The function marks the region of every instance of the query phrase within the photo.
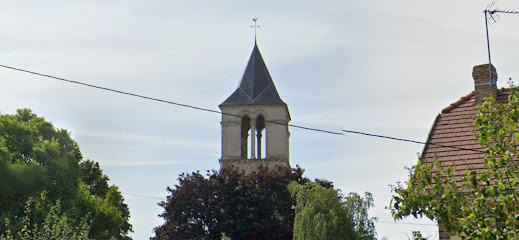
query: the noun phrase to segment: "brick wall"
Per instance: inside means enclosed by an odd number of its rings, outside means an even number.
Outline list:
[[[475,88],[475,97],[476,103],[482,103],[486,98],[496,94],[497,92],[497,88],[496,84],[497,80],[497,74],[496,70],[492,64],[489,70],[489,64],[478,65],[473,67],[472,75],[474,80]]]

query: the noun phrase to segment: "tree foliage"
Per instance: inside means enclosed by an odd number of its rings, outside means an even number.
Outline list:
[[[372,195],[366,191],[364,199],[355,193],[350,193],[344,197],[339,191],[329,187],[327,188],[317,183],[309,182],[302,184],[295,182],[291,182],[288,186],[290,193],[296,200],[296,209],[294,224],[294,240],[325,240],[329,239],[368,240],[376,239],[376,235],[374,225],[374,219],[368,217],[368,209],[373,206]]]
[[[129,211],[117,187],[113,186],[108,187],[108,178],[102,172],[98,164],[92,161],[82,161],[82,156],[78,144],[70,137],[70,133],[65,129],[58,130],[49,122],[33,113],[28,109],[21,109],[14,115],[0,115],[0,219],[9,219],[10,225],[0,226],[0,232],[10,231],[15,232],[21,231],[24,226],[25,203],[30,199],[39,198],[43,192],[46,198],[40,199],[47,208],[40,207],[32,210],[30,216],[31,223],[43,223],[52,205],[58,202],[69,220],[67,224],[75,224],[76,227],[81,225],[85,218],[90,217],[92,221],[89,230],[90,237],[97,239],[126,238],[131,229],[129,222]]]
[[[368,209],[373,206],[373,199],[369,193],[363,198],[356,194],[352,193],[345,197],[333,188],[333,184],[329,181],[316,179],[315,183],[303,177],[303,170],[299,167],[292,169],[278,169],[274,171],[265,168],[251,174],[245,174],[232,169],[225,169],[221,171],[208,172],[205,176],[198,172],[187,174],[181,174],[178,179],[179,183],[172,188],[167,188],[170,193],[166,201],[159,203],[165,210],[160,216],[165,219],[165,223],[154,230],[156,235],[153,239],[213,239],[217,240],[225,239],[353,239],[371,240],[375,238],[373,219],[368,217]],[[302,238],[293,235],[310,225],[313,233],[312,237]],[[301,213],[304,208],[302,215],[311,220],[303,223],[298,218]],[[313,190],[316,194],[309,194]],[[321,237],[312,238],[317,235]]]
[[[280,169],[276,171],[269,171],[262,169],[255,173],[246,175],[231,169],[227,170],[208,172],[205,177],[199,171],[188,174],[181,174],[179,178],[179,184],[167,189],[171,193],[166,201],[159,204],[165,210],[160,216],[165,219],[165,223],[154,230],[157,235],[152,239],[221,239],[223,234],[232,239],[292,239],[294,212],[292,208],[295,204],[295,200],[290,195],[286,187],[291,180],[302,183],[309,181],[302,177],[303,170],[299,168],[293,169]]]
[[[61,201],[58,201],[49,205],[46,204],[46,191],[42,192],[40,199],[31,197],[25,204],[24,214],[20,216],[22,229],[16,232],[12,232],[9,228],[10,223],[8,219],[6,219],[5,226],[7,230],[0,235],[0,240],[45,240],[49,239],[58,240],[68,240],[70,239],[85,240],[89,239],[89,228],[90,222],[85,219],[81,220],[79,224],[67,216],[67,215],[62,209]],[[46,211],[43,215],[42,221],[37,221],[34,215],[42,213],[42,209]]]
[[[93,214],[93,219],[91,225],[92,230],[90,236],[96,239],[107,239],[113,237],[120,239],[131,239],[126,235],[132,231],[132,226],[129,222],[130,214],[128,207],[124,200],[118,187],[114,185],[108,186],[109,177],[104,175],[97,162],[88,160],[80,162],[80,176],[81,182],[79,188],[77,203],[79,207],[77,212],[82,215]]]
[[[393,198],[391,206],[395,220],[411,215],[416,217],[425,216],[431,219],[435,219],[449,231],[455,233],[467,239],[517,239],[519,230],[519,162],[517,158],[517,145],[519,141],[519,94],[516,89],[512,89],[507,103],[499,104],[493,97],[481,105],[474,123],[478,130],[475,135],[479,142],[485,149],[486,155],[485,159],[486,170],[478,171],[467,168],[466,173],[461,186],[457,186],[453,168],[448,166],[442,166],[437,162],[431,164],[420,162],[411,169],[410,178],[406,186],[398,185],[393,188],[396,194]]]
[[[420,231],[412,231],[411,234],[411,239],[408,235],[408,239],[411,240],[427,240],[431,237],[424,237]]]

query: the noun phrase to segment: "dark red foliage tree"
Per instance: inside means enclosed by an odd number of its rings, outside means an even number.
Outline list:
[[[262,169],[254,173],[246,175],[234,170],[228,170],[208,172],[205,177],[197,171],[190,174],[181,174],[178,179],[179,184],[167,189],[171,194],[166,201],[159,204],[166,210],[159,216],[165,218],[165,223],[154,229],[156,236],[151,239],[170,239],[210,239],[220,240],[223,234],[232,239],[292,239],[295,200],[291,198],[286,186],[291,181],[296,181],[303,184],[309,180],[302,177],[303,170],[298,167],[293,169],[278,169],[274,171],[269,171]]]

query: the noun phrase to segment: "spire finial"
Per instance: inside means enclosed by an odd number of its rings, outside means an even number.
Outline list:
[[[257,26],[257,17],[255,17],[252,19],[254,23],[253,27],[252,25],[249,27],[254,28],[255,38],[255,45],[256,43],[256,38],[257,32],[257,28],[260,28],[260,26]]]

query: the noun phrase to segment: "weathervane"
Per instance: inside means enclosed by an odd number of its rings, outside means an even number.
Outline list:
[[[249,27],[254,28],[255,38],[255,43],[256,41],[257,28],[260,28],[260,26],[257,26],[257,19],[256,17],[252,19],[254,23],[253,27],[252,25]]]

